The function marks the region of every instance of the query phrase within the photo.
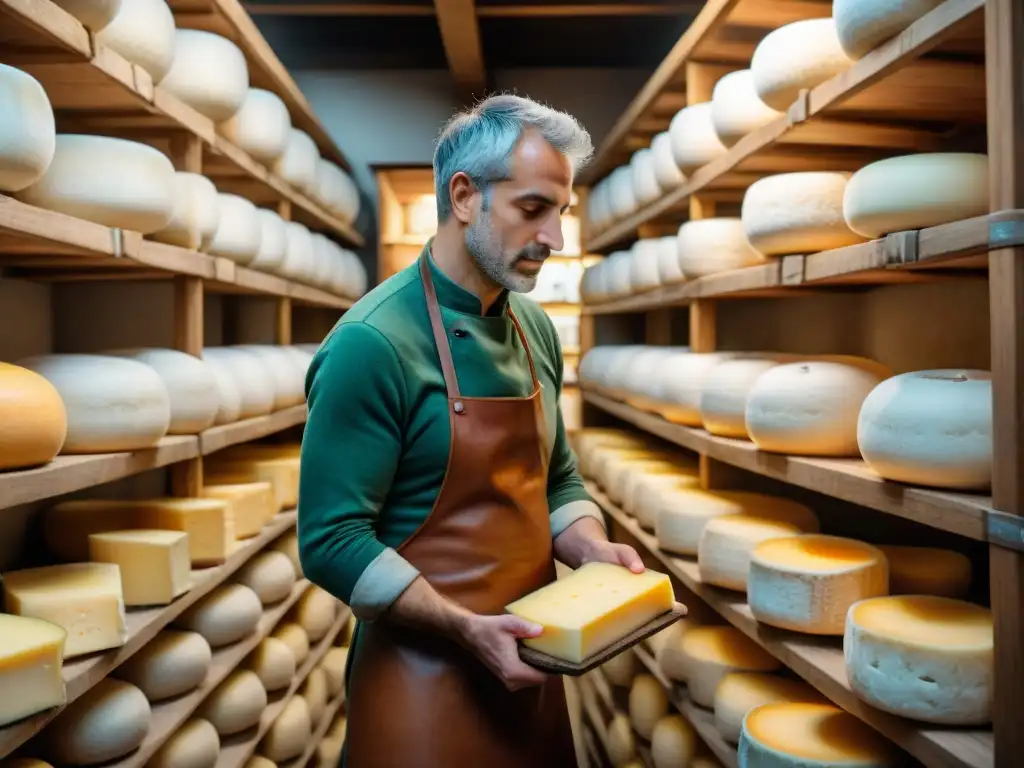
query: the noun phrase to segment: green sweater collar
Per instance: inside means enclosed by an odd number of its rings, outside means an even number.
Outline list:
[[[430,238],[420,256],[427,259],[440,305],[448,309],[465,314],[481,316],[482,304],[479,297],[456,283],[443,273],[432,258],[431,251],[433,238]],[[487,313],[487,317],[503,316],[508,303],[508,289],[503,289]]]

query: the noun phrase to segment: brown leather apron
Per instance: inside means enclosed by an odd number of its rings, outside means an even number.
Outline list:
[[[552,581],[555,575],[546,491],[548,462],[540,386],[526,337],[510,307],[508,312],[529,360],[533,390],[526,398],[472,398],[460,396],[453,359],[425,255],[419,260],[428,311],[448,395],[451,444],[444,482],[427,520],[397,549],[439,593],[478,614],[502,614],[506,604]],[[362,625],[351,666],[345,768],[574,768],[577,764],[561,677],[551,677],[546,684],[512,693],[473,655],[453,642],[432,634],[399,627],[385,620]]]

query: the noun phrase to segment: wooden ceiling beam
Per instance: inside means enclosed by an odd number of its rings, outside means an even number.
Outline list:
[[[457,90],[461,97],[483,96],[486,87],[486,76],[478,21],[475,6],[475,0],[435,0],[435,7],[442,43]]]
[[[671,4],[638,3],[598,4],[492,5],[476,8],[476,15],[481,18],[555,18],[645,16],[674,16],[697,13],[704,0],[690,0]],[[432,6],[391,3],[374,4],[370,3],[345,4],[335,3],[245,3],[245,10],[251,15],[312,16],[377,16],[416,17],[433,16],[436,10]]]

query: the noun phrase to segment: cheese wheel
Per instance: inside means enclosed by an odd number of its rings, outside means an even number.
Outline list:
[[[343,749],[343,740],[329,736],[325,736],[317,746],[316,761],[317,768],[337,768]]]
[[[249,74],[244,55],[238,46],[226,38],[209,32],[191,29],[177,29],[175,36],[173,64],[159,85],[197,111],[215,122],[225,122],[241,109],[249,88]]]
[[[825,703],[825,699],[815,690],[801,680],[786,678],[773,674],[754,672],[734,672],[724,676],[716,689],[714,700],[714,714],[716,728],[724,739],[733,744],[738,743],[742,729],[743,720],[750,711],[766,704],[790,702]]]
[[[286,408],[304,403],[304,375],[292,364],[292,359],[283,346],[276,345],[248,344],[232,347],[252,354],[257,358],[273,382],[275,390],[275,408]]]
[[[698,547],[697,559],[702,583],[713,585],[741,592],[747,591],[750,567],[750,556],[755,547],[762,542],[792,536],[802,532],[799,526],[791,522],[752,515],[727,515],[710,520],[703,529]]]
[[[42,176],[32,184],[18,191],[15,196],[22,202],[110,227],[126,229],[148,234],[164,229],[171,220],[176,202],[175,172],[170,160],[159,151],[147,145],[122,139],[99,136],[61,134],[56,136],[53,159]]]
[[[54,115],[48,96],[40,83],[28,73],[0,63],[0,105],[2,117],[0,121],[0,191],[17,192],[35,183],[44,175],[52,161],[56,150],[56,132]]]
[[[288,279],[300,281],[306,281],[311,273],[315,257],[314,253],[315,249],[312,235],[304,225],[296,222],[286,222],[286,257],[284,261],[279,267],[279,274]]]
[[[844,217],[851,230],[866,238],[878,238],[893,232],[920,229],[985,215],[989,212],[989,163],[986,155],[967,153],[929,153],[890,158],[872,163],[853,174],[846,187],[843,204]]]
[[[297,666],[295,657],[287,644],[275,637],[266,637],[261,642],[252,652],[247,659],[246,667],[256,674],[265,690],[269,692],[276,691],[289,686],[295,674]]]
[[[259,208],[257,212],[260,225],[260,245],[256,257],[247,265],[251,268],[273,273],[277,271],[283,263],[287,254],[287,231],[285,222],[275,211]]]
[[[843,636],[846,616],[851,605],[861,600],[888,594],[888,568],[885,554],[874,546],[852,539],[822,535],[805,535],[766,541],[755,547],[750,556],[747,592],[750,609],[755,619],[765,624],[807,634]]]
[[[795,102],[801,90],[810,90],[850,68],[854,62],[843,50],[837,33],[836,22],[831,18],[816,18],[797,21],[776,29],[763,38],[754,51],[750,66],[757,95],[769,108],[785,111]]]
[[[654,768],[676,768],[680,766],[689,766],[700,745],[695,731],[688,721],[679,715],[668,715],[660,719],[655,726],[651,738],[651,755]]]
[[[274,762],[279,763],[298,757],[304,752],[307,744],[312,736],[312,723],[308,704],[302,696],[293,696],[274,722],[258,747],[261,753]]]
[[[711,218],[687,221],[680,226],[677,237],[677,257],[680,268],[687,279],[694,279],[717,273],[765,263],[765,258],[751,246],[745,233],[742,220],[738,218]]]
[[[860,699],[883,711],[925,722],[958,726],[988,724],[992,716],[994,665],[994,638],[992,614],[988,609],[953,599],[919,595],[874,598],[857,603],[849,610],[843,644],[847,675],[851,687]]]
[[[65,708],[47,728],[45,739],[38,745],[49,760],[59,764],[71,766],[85,766],[103,763],[123,757],[137,748],[146,736],[151,725],[151,708],[144,694],[137,687],[113,678],[104,678]]]
[[[639,202],[636,197],[633,186],[632,171],[628,165],[623,165],[615,169],[610,176],[610,196],[612,213],[616,220],[624,218],[635,212],[639,207]]]
[[[760,375],[780,364],[791,360],[797,356],[772,355],[763,357],[755,356],[737,356],[718,363],[704,376],[700,400],[700,415],[703,428],[713,435],[741,439],[749,439],[745,421],[746,402],[751,389]]]
[[[67,412],[58,390],[44,377],[29,369],[0,362],[0,421],[3,425],[0,435],[0,471],[32,467],[48,463],[59,453],[67,435]]]
[[[213,255],[225,257],[241,265],[248,265],[259,255],[262,226],[256,207],[248,200],[237,195],[220,193],[218,197],[219,213],[218,225],[208,251]]]
[[[630,284],[629,293],[634,294],[648,291],[660,286],[659,251],[656,242],[652,239],[643,239],[636,242],[631,250],[630,267]]]
[[[182,725],[168,739],[161,748],[146,764],[146,768],[214,768],[220,753],[220,741],[217,731],[211,723],[200,718],[194,718]]]
[[[673,423],[689,426],[699,426],[701,422],[700,409],[700,401],[704,378],[714,366],[730,357],[730,353],[689,353],[670,357],[666,360],[660,372],[659,380],[660,386],[652,394],[652,399],[659,401],[657,411],[667,420]]]
[[[640,206],[647,205],[660,197],[661,191],[655,172],[655,162],[653,154],[649,147],[635,152],[631,157],[630,164],[634,194]]]
[[[207,363],[214,376],[218,393],[218,410],[214,424],[219,425],[235,422],[241,417],[242,405],[241,393],[231,369],[221,357],[210,357],[207,350],[203,350],[203,361]]]
[[[630,719],[635,730],[645,739],[650,740],[657,722],[667,714],[669,705],[665,690],[661,684],[652,674],[641,674],[636,676],[630,689],[629,698],[629,709]]]
[[[241,732],[259,723],[262,714],[268,703],[267,693],[255,672],[248,670],[235,670],[203,701],[198,711],[198,715],[210,722],[221,736],[225,736]]]
[[[167,434],[171,418],[170,398],[162,380],[152,368],[138,361],[107,356],[70,354],[34,356],[20,361],[20,365],[41,375],[51,383],[60,395],[67,413],[67,434],[61,450],[63,454],[107,453],[140,450],[153,447]]]
[[[212,652],[209,644],[199,633],[165,629],[117,668],[113,673],[117,677],[139,688],[150,702],[159,702],[185,693],[195,689],[205,680],[212,662]]]
[[[311,723],[314,727],[318,724],[326,709],[328,697],[328,685],[326,675],[323,671],[317,667],[310,671],[304,683],[300,689],[299,694],[306,699],[310,712]]]
[[[245,764],[245,768],[277,768],[276,763],[260,755],[253,755]]]
[[[713,126],[716,134],[724,146],[731,147],[748,134],[780,117],[782,113],[764,103],[757,94],[752,71],[748,68],[726,74],[718,80],[713,89],[711,114]]]
[[[281,601],[290,594],[296,581],[296,575],[290,559],[282,553],[273,551],[264,551],[253,557],[239,572],[235,580],[251,589],[265,606]]]
[[[661,189],[666,193],[675,189],[685,182],[685,176],[676,163],[674,155],[672,139],[669,131],[664,131],[653,138],[651,145],[651,150],[654,162],[655,175]]]
[[[287,144],[284,152],[274,163],[272,170],[288,183],[302,190],[316,188],[317,170],[320,157],[316,144],[308,134],[293,127],[289,133]]]
[[[726,154],[728,150],[716,134],[712,118],[712,103],[707,102],[688,106],[679,111],[671,120],[669,131],[672,146],[673,158],[678,168],[685,173],[697,169]]]
[[[685,682],[685,665],[681,663],[680,654],[681,641],[687,631],[699,625],[697,621],[688,618],[679,620],[666,629],[649,639],[648,645],[655,657],[656,662],[663,675],[670,680]]]
[[[97,32],[113,21],[117,14],[121,5],[121,0],[55,0],[55,4],[69,13],[80,21],[93,32]]]
[[[630,687],[639,670],[639,660],[630,648],[612,657],[601,665],[601,670],[608,682],[614,685],[625,688]]]
[[[175,172],[175,205],[168,226],[150,235],[154,240],[194,250],[206,251],[215,235],[220,215],[218,193],[213,183],[207,178],[199,174],[183,172]]]
[[[155,84],[159,83],[170,70],[174,57],[176,27],[173,15],[165,0],[121,0],[119,9],[114,19],[96,34],[96,42],[100,45],[115,51],[130,62],[139,66],[149,74]]]
[[[273,92],[256,88],[248,88],[243,98],[240,109],[218,126],[218,130],[227,138],[261,163],[271,164],[286,152],[292,126],[288,110],[282,99]]]
[[[283,622],[277,626],[271,636],[286,644],[295,658],[297,666],[301,666],[309,654],[310,648],[309,637],[301,626],[293,622]]]
[[[726,674],[739,671],[773,672],[781,666],[779,662],[753,641],[731,626],[693,627],[684,635],[680,644],[680,663],[683,668],[690,698],[694,703],[707,708],[713,707],[715,693],[720,682]]]
[[[219,587],[187,610],[174,622],[176,626],[200,633],[214,649],[233,643],[249,635],[256,627],[262,615],[262,606],[256,594],[249,588],[239,584],[227,584]]]
[[[654,455],[649,458],[643,457],[617,462],[610,466],[607,475],[606,492],[609,498],[613,503],[621,505],[626,493],[632,486],[631,479],[642,477],[646,474],[669,473],[674,471],[687,472],[692,476],[697,470],[694,461],[688,457],[677,457]]]
[[[662,386],[665,376],[664,372],[667,361],[681,354],[688,354],[683,347],[649,347],[631,358],[628,367],[622,372],[621,383],[625,401],[630,405],[636,408],[653,412],[659,412]]]
[[[631,482],[627,482],[622,504],[624,510],[633,516],[644,530],[654,531],[656,526],[656,510],[661,501],[663,490],[670,492],[690,488],[695,489],[700,487],[699,465],[695,464],[690,467],[667,466],[659,467],[651,473],[638,473],[630,478]]]
[[[972,577],[972,565],[970,559],[961,553],[949,550],[926,547],[888,545],[878,545],[879,549],[886,555],[889,567],[889,593],[893,595],[907,594],[930,595],[961,599],[968,593]]]
[[[234,348],[216,347],[208,347],[203,349],[203,359],[217,368],[221,367],[232,379],[240,395],[240,408],[237,418],[246,419],[270,413],[273,409],[275,397],[275,388],[264,367],[250,352]]]
[[[296,623],[303,628],[311,643],[315,643],[325,636],[337,618],[338,602],[331,594],[313,584],[302,596],[292,610],[292,615]]]
[[[293,532],[287,532],[280,537],[270,546],[276,551],[280,551],[289,557],[296,572],[298,578],[303,578],[304,576],[300,559],[297,534]]]
[[[632,725],[627,715],[620,712],[616,712],[609,723],[607,729],[607,748],[610,761],[617,768],[626,768],[635,758],[637,753],[636,742]]]
[[[894,757],[892,748],[886,740],[854,716],[829,704],[807,703],[778,703],[763,705],[751,711],[744,721],[738,748],[739,765],[763,768],[839,768],[894,768],[901,763]]]
[[[324,656],[320,668],[325,672],[329,696],[332,700],[340,694],[344,688],[346,668],[348,657],[348,649],[344,647],[335,647],[328,650]]]
[[[813,456],[853,457],[861,455],[858,445],[858,418],[862,405],[869,394],[890,372],[882,366],[862,366],[858,364],[825,360],[810,360],[802,362],[780,365],[768,370],[757,379],[748,394],[745,417],[747,430],[751,439],[760,450],[780,453]]]
[[[904,373],[881,382],[865,398],[858,416],[857,439],[860,454],[873,470],[886,479],[912,484],[975,491],[987,490],[991,485],[993,456],[992,376],[988,371],[968,370],[933,370]]]
[[[839,41],[846,54],[853,59],[860,59],[883,43],[902,32],[918,19],[940,5],[943,0],[833,0],[832,15],[835,22]]]
[[[658,254],[657,258],[659,277],[659,282],[664,285],[671,285],[684,281],[686,277],[679,262],[678,251],[678,236],[666,236],[655,240]]]
[[[860,243],[864,240],[849,228],[843,214],[843,200],[850,174],[841,172],[803,172],[767,176],[753,183],[746,191],[741,207],[741,218],[744,230],[751,246],[765,256],[775,256],[799,253],[813,253]]]

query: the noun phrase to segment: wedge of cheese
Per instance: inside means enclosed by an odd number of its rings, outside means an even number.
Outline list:
[[[523,640],[526,646],[565,661],[577,663],[606,648],[643,625],[674,607],[674,595],[669,577],[665,574],[650,570],[636,575],[623,566],[597,562],[585,564],[568,576],[558,580],[506,606],[509,612],[544,627],[540,637]]]
[[[277,511],[294,508],[297,503],[300,459],[296,457],[264,458],[233,457],[214,454],[206,458],[204,466],[204,476],[206,481],[213,485],[237,484],[259,482],[269,482],[274,489]]]
[[[188,534],[178,531],[138,529],[140,530],[114,531],[89,535],[90,560],[94,562],[116,563],[120,569],[125,606],[143,606],[166,605],[191,588],[191,572]]]
[[[277,501],[273,486],[268,482],[215,485],[206,485],[201,492],[202,497],[230,501],[236,539],[245,539],[258,535],[266,523],[278,512]]]
[[[63,652],[67,631],[61,626],[41,619],[0,613],[0,690],[6,692],[0,698],[0,727],[53,707],[63,705],[66,700],[65,686],[62,676]]]

